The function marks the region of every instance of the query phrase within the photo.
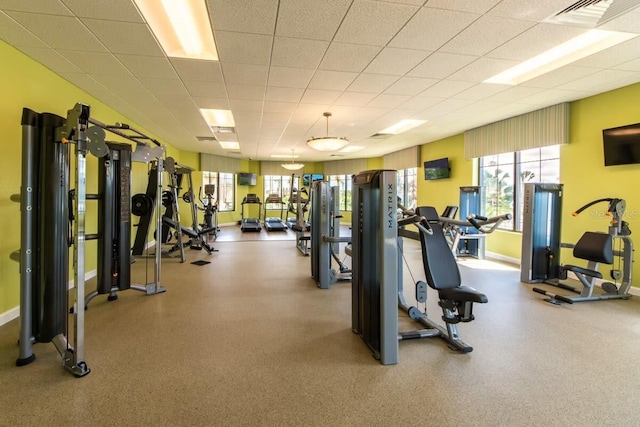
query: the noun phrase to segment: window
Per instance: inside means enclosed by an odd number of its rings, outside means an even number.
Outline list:
[[[397,195],[399,196],[404,207],[408,209],[415,209],[417,206],[417,168],[409,168],[397,171]]]
[[[272,194],[278,194],[281,198],[283,203],[288,203],[291,191],[291,183],[292,175],[286,175],[282,176],[278,175],[264,175],[264,201]],[[281,205],[268,204],[265,209],[280,209]]]
[[[510,212],[513,216],[514,220],[502,222],[500,228],[516,231],[521,231],[523,218],[522,211],[523,202],[524,184],[528,182],[539,182],[558,183],[560,166],[560,145],[531,149],[513,153],[505,153],[480,158],[479,181],[482,189],[481,200],[481,213],[489,217]]]
[[[328,175],[329,184],[331,187],[335,186],[339,187],[340,203],[340,211],[351,211],[352,180],[351,175]]]
[[[211,184],[215,185],[215,192],[216,190],[215,199],[218,204],[218,212],[235,211],[235,175],[230,173],[206,172],[203,173],[203,185]]]

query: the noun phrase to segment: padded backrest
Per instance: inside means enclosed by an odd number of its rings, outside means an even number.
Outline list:
[[[446,206],[441,216],[447,218],[454,219],[456,215],[458,210],[458,206],[455,206],[449,205],[447,206]]]
[[[427,282],[431,288],[438,289],[452,288],[460,286],[461,282],[459,270],[454,256],[444,235],[437,211],[432,207],[417,207],[416,214],[426,218],[433,231],[431,235],[420,231],[420,237],[424,268]]]
[[[613,263],[613,252],[612,237],[610,234],[593,232],[585,232],[576,244],[573,251],[573,255],[578,258],[600,263],[611,264]]]

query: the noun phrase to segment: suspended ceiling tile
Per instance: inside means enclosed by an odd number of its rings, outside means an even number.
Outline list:
[[[116,58],[128,69],[130,73],[137,77],[165,78],[169,79],[174,78],[178,78],[178,76],[168,59],[163,57],[158,57],[135,55],[116,54]]]
[[[131,92],[139,92],[148,93],[148,90],[135,78],[131,76],[118,76],[110,74],[94,74],[92,77],[107,88],[122,97],[126,97]]]
[[[364,71],[365,73],[395,75],[400,76],[404,75],[427,57],[432,52],[418,50],[394,48],[387,47],[383,49],[367,67]]]
[[[440,49],[443,51],[453,53],[473,55],[483,55],[512,39],[534,25],[532,22],[501,18],[502,17],[484,16],[473,23],[447,43]]]
[[[520,84],[520,86],[546,88],[552,88],[594,73],[598,71],[598,69],[585,67],[565,66],[565,67],[549,72],[533,79],[527,81]]]
[[[375,98],[366,105],[370,107],[395,108],[412,98],[410,95],[397,95],[385,94],[381,94]]]
[[[467,0],[429,0],[427,3],[428,7],[433,8],[445,9],[480,14],[484,14],[501,1],[502,0],[475,0],[471,1]]]
[[[59,53],[85,72],[93,75],[96,74],[109,74],[117,76],[131,76],[130,71],[122,65],[115,56],[110,53],[104,52],[93,52],[70,50],[59,50]]]
[[[227,84],[254,85],[266,85],[268,73],[268,66],[245,64],[227,63],[223,65],[223,75]]]
[[[528,87],[522,86],[512,86],[507,89],[493,95],[489,96],[486,98],[488,101],[501,102],[506,103],[517,102],[521,99],[537,94],[543,91],[545,89],[539,88]]]
[[[72,16],[66,16],[46,15],[33,13],[17,12],[8,12],[8,15],[14,19],[39,38],[45,40],[49,46],[58,49],[68,49],[100,52],[106,50],[95,36],[76,18]]]
[[[454,80],[476,82],[481,82],[497,74],[518,64],[518,61],[513,61],[500,59],[486,58],[480,58],[473,62],[449,76],[448,79]]]
[[[63,0],[64,4],[76,15],[82,18],[96,18],[100,19],[106,17],[110,20],[117,21],[134,22],[143,23],[144,21],[133,1],[129,0],[102,0],[94,2],[83,0]],[[39,3],[51,3],[49,1]]]
[[[583,92],[558,89],[546,89],[546,90],[530,96],[520,99],[518,102],[522,104],[535,105],[540,107],[553,105],[562,102],[566,101],[585,97],[594,94],[587,95]]]
[[[178,96],[190,96],[184,84],[181,80],[177,79],[142,78],[139,78],[140,82],[152,93],[156,95],[163,94],[161,95]]]
[[[346,91],[348,92],[343,92],[335,102],[334,105],[341,106],[353,106],[358,107],[367,105],[371,100],[378,95],[375,93],[360,92]]]
[[[224,0],[207,0],[210,17],[213,24],[213,28],[220,30],[250,33],[273,35],[276,24],[276,16],[278,12],[278,0],[236,0],[232,1]]]
[[[624,70],[635,71],[640,71],[640,59],[634,59],[636,60],[629,61],[622,64],[620,64],[614,67],[614,69]]]
[[[532,27],[488,53],[489,57],[523,61],[535,56],[564,42],[585,32],[585,29],[573,26],[567,26],[541,23]]]
[[[309,84],[309,89],[331,90],[338,91],[344,91],[353,81],[357,77],[358,73],[348,72],[317,70],[315,73]]]
[[[415,13],[420,8],[413,6],[379,2],[367,0],[354,0],[352,5],[342,23],[334,39],[336,41],[341,42],[380,46],[385,46]]]
[[[521,20],[536,21],[540,21],[561,11],[576,2],[575,0],[539,0],[532,2],[517,0],[503,0],[488,12],[488,14],[498,16]]]
[[[455,95],[454,98],[461,99],[478,100],[482,100],[490,96],[502,92],[513,86],[506,85],[494,84],[480,83],[465,90]],[[497,99],[495,102],[499,102]]]
[[[452,97],[461,92],[476,84],[472,82],[455,81],[451,80],[443,80],[430,87],[421,93],[421,96],[431,96],[439,98],[443,97],[445,98]]]
[[[284,87],[301,88],[303,89],[307,87],[314,73],[314,69],[307,69],[284,67],[270,67],[269,74],[268,85],[271,86]]]
[[[130,54],[136,54],[148,56],[164,56],[164,53],[156,41],[148,26],[142,23],[123,22],[84,18],[82,21],[97,38],[113,53]]]
[[[83,71],[72,62],[51,48],[46,48],[22,46],[20,50],[27,55],[56,73],[82,73]]]
[[[480,17],[480,15],[455,11],[423,7],[413,17],[398,33],[390,42],[388,46],[395,47],[424,50],[429,51],[435,51]]]
[[[264,85],[242,85],[229,84],[227,87],[227,91],[230,101],[234,99],[243,100],[256,100],[260,101],[264,100],[265,96],[266,88]]]
[[[264,112],[284,113],[291,114],[295,109],[297,105],[296,103],[280,102],[274,102],[268,101],[264,103]]]
[[[334,103],[337,98],[341,95],[342,91],[323,90],[307,89],[304,94],[300,102],[308,104],[315,104],[330,105]]]
[[[387,94],[406,95],[416,95],[430,87],[439,81],[438,79],[429,79],[414,77],[402,77],[383,92]]]
[[[169,58],[169,60],[182,80],[195,80],[217,82],[223,82],[223,77],[219,61],[207,61],[176,58]]]
[[[231,99],[229,103],[232,111],[235,114],[240,111],[262,112],[263,106],[263,102],[254,100],[247,100]]]
[[[2,0],[0,6],[3,10],[10,11],[28,12],[40,14],[53,15],[64,15],[71,16],[72,14],[64,4],[60,0],[37,1],[13,0]]]
[[[611,68],[637,58],[640,52],[640,36],[617,45],[570,64],[574,66],[602,68]]]
[[[276,35],[281,36],[330,41],[336,32],[343,18],[350,6],[351,0],[331,0],[319,2],[316,0],[281,0],[278,15],[278,23],[276,31]]]
[[[256,64],[257,65],[269,65],[269,60],[272,53],[271,49],[273,37],[268,35],[243,33],[215,30],[215,37],[219,58],[224,63]]]
[[[437,104],[445,100],[445,98],[430,96],[415,96],[404,103],[399,107],[413,110],[418,109],[425,109]]]
[[[182,81],[189,92],[192,96],[196,96],[218,98],[224,98],[228,95],[225,90],[225,85],[221,82],[198,81],[190,80]]]
[[[397,76],[373,74],[367,74],[363,73],[358,76],[347,90],[355,92],[367,92],[380,93],[389,87],[398,80]]]
[[[196,104],[199,108],[210,109],[226,109],[226,110],[230,109],[230,104],[228,99],[224,98],[220,98],[204,97],[194,96],[193,99]]]
[[[272,57],[271,60],[271,66],[275,66],[297,68],[306,68],[313,69],[317,68],[327,48],[329,43],[324,41],[297,39],[286,37],[275,37]]]
[[[14,46],[21,47],[21,46],[43,48],[47,48],[48,45],[12,18],[0,10],[0,39]]]
[[[610,21],[605,23],[598,27],[598,28],[607,30],[616,31],[628,32],[638,34],[640,31],[638,24],[640,21],[640,3],[636,1],[636,8]],[[635,1],[631,0],[630,4]]]
[[[296,88],[280,87],[268,86],[265,98],[267,101],[276,102],[292,102],[296,103],[300,101],[304,92],[304,88]]]
[[[378,46],[373,46],[353,44],[346,43],[332,42],[326,52],[319,66],[320,69],[339,71],[344,71],[361,72],[372,61],[382,48]]]
[[[479,56],[464,55],[440,52],[434,52],[407,74],[408,76],[428,78],[441,79],[449,76],[460,69],[476,60]]]
[[[595,90],[602,89],[602,91],[608,90],[612,87],[616,87],[616,83],[620,80],[632,79],[628,83],[640,81],[640,75],[633,71],[609,69],[611,70],[602,70],[573,80],[561,85],[557,86],[558,89],[571,90],[582,90],[585,86]]]

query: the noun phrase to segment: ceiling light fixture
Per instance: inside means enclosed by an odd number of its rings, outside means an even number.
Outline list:
[[[314,149],[318,151],[336,151],[341,149],[346,146],[349,142],[346,138],[342,137],[329,137],[329,118],[332,114],[330,112],[326,112],[322,115],[326,117],[327,125],[326,124],[327,132],[327,136],[323,137],[313,137],[307,141],[307,145]]]
[[[233,114],[230,110],[212,109],[205,109],[201,108],[200,111],[207,124],[211,127],[213,126],[220,127],[234,127],[235,125]]]
[[[168,57],[208,60],[218,60],[217,53],[205,0],[134,0],[140,12],[147,22]]]
[[[221,147],[222,148],[226,150],[239,150],[240,148],[239,143],[236,141],[218,141],[218,142]]]
[[[592,29],[582,34],[519,64],[484,81],[486,83],[516,85],[544,74],[603,50],[628,40],[637,36],[637,34],[596,29]]]
[[[393,125],[386,128],[378,132],[378,134],[397,134],[405,132],[411,129],[426,123],[426,120],[419,120],[405,119],[398,122]]]
[[[305,166],[303,165],[305,164],[297,162],[295,164],[293,160],[295,158],[294,151],[294,149],[292,149],[291,159],[291,163],[285,163],[281,164],[282,167],[288,170],[292,171],[301,169]]]

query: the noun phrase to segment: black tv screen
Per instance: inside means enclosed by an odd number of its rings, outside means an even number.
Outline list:
[[[238,185],[255,186],[257,183],[257,175],[254,173],[247,173],[242,172],[238,173]]]
[[[610,166],[640,163],[640,123],[625,126],[607,129],[602,130],[603,136],[604,160],[605,166]]]
[[[449,178],[450,174],[450,170],[448,158],[441,158],[443,159],[438,159],[424,162],[424,172],[425,180],[434,180],[438,179]]]

